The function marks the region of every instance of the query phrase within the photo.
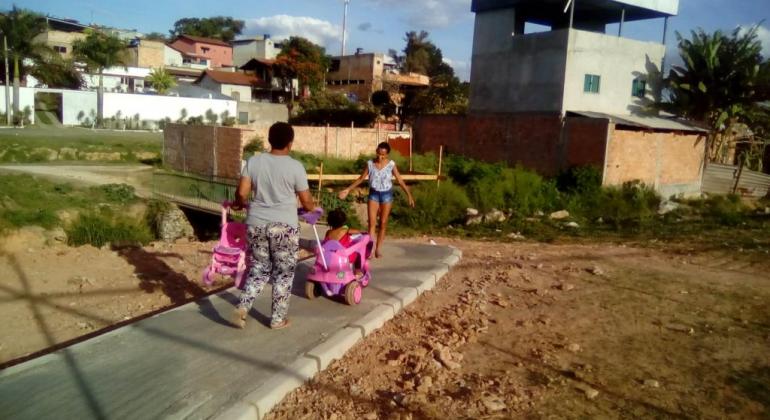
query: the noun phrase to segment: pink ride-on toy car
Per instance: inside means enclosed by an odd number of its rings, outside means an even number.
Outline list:
[[[203,274],[203,281],[207,286],[213,284],[213,275],[218,274],[233,277],[236,287],[241,288],[245,276],[246,268],[247,232],[247,225],[243,223],[232,222],[227,220],[227,213],[231,203],[226,201],[222,203],[221,216],[221,230],[219,243],[213,249],[211,263],[206,269]]]
[[[352,244],[346,248],[340,242],[333,240],[327,240],[322,245],[317,231],[316,224],[323,211],[309,213],[300,213],[301,218],[312,225],[318,246],[314,265],[307,277],[305,285],[305,294],[308,299],[315,299],[320,292],[329,297],[339,295],[343,296],[346,303],[352,305],[361,303],[363,288],[367,286],[372,278],[368,260],[374,244],[368,234],[357,234]]]

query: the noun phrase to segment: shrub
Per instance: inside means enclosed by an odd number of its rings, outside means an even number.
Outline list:
[[[740,196],[733,194],[725,196],[712,196],[703,201],[702,215],[721,225],[736,226],[743,222],[746,218],[747,208],[741,201]]]
[[[604,221],[611,224],[616,228],[627,227],[637,227],[649,223],[657,214],[661,199],[653,189],[637,181],[624,183],[621,187],[608,187],[601,190],[595,206],[586,212],[586,215],[594,219],[601,217]]]
[[[260,136],[257,135],[244,147],[243,152],[244,157],[250,156],[256,153],[260,153],[266,150],[264,139]]]
[[[124,204],[132,202],[136,200],[135,189],[133,186],[125,184],[107,184],[92,188],[102,193],[108,201],[116,203]]]
[[[454,222],[458,222],[464,219],[466,210],[470,205],[470,201],[462,188],[450,181],[445,181],[438,188],[433,184],[422,184],[412,188],[412,192],[416,206],[413,210],[408,205],[405,194],[398,194],[392,211],[393,219],[411,228],[423,230],[446,226]]]
[[[153,240],[153,235],[146,223],[123,216],[115,216],[108,214],[94,212],[80,216],[67,231],[68,245],[79,246],[88,244],[99,247],[109,244],[145,244]]]

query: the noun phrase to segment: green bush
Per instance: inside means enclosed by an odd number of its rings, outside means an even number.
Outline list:
[[[359,160],[352,160],[329,157],[323,157],[307,153],[292,151],[291,156],[302,163],[308,173],[319,173],[319,167],[323,161],[325,174],[353,174],[360,173],[366,165],[359,165]]]
[[[261,136],[256,136],[244,147],[243,152],[244,158],[247,158],[256,153],[261,153],[266,150],[266,146],[264,140]]]
[[[82,215],[67,229],[68,245],[79,246],[88,244],[98,247],[108,244],[119,244],[123,245],[144,244],[148,243],[153,239],[153,235],[146,223],[122,216],[94,212]]]
[[[702,215],[721,225],[732,226],[736,226],[744,222],[747,216],[747,207],[741,201],[740,196],[733,194],[725,196],[712,196],[703,201]]]
[[[411,190],[417,206],[413,209],[408,206],[405,194],[397,194],[392,213],[393,219],[408,227],[423,230],[445,227],[452,223],[461,221],[465,218],[466,209],[470,206],[470,202],[464,190],[459,186],[450,181],[441,182],[440,188],[432,183],[418,185]]]
[[[619,187],[608,187],[601,190],[597,197],[596,205],[588,210],[583,214],[593,220],[601,218],[615,228],[642,226],[652,221],[657,214],[661,199],[652,188],[637,181],[635,182],[628,182]]]
[[[93,187],[95,190],[101,192],[107,200],[114,203],[125,204],[130,203],[136,200],[135,189],[133,186],[125,184],[105,184],[97,187]]]

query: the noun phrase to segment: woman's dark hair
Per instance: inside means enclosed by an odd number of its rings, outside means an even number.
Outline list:
[[[268,135],[268,140],[272,148],[278,150],[285,149],[294,139],[294,130],[290,124],[283,122],[277,122],[270,127]]]
[[[345,223],[347,219],[346,214],[341,209],[336,209],[329,212],[327,218],[328,225],[333,228],[337,228],[342,227]]]
[[[376,150],[383,149],[385,149],[389,154],[391,150],[390,144],[386,142],[382,142],[377,146]]]

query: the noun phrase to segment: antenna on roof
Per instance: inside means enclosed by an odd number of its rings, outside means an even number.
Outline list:
[[[572,2],[572,0],[567,0],[567,2],[564,9],[563,13],[566,13],[569,9]]]
[[[342,39],[341,52],[341,56],[345,56],[346,32],[346,26],[347,22],[348,8],[350,1],[351,0],[344,0],[344,10],[342,30]]]

